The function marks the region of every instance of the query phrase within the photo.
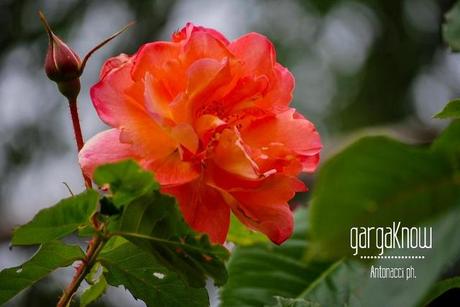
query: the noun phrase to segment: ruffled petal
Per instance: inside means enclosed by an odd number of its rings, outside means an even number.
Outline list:
[[[305,187],[302,182],[295,178],[276,174],[265,180],[263,185],[255,189],[241,189],[238,191],[227,191],[225,194],[225,199],[232,209],[232,211],[240,220],[243,223],[250,228],[260,231],[269,237],[271,241],[277,244],[281,244],[291,236],[293,229],[293,215],[287,203],[295,194],[295,192],[304,191]]]
[[[257,101],[257,105],[262,108],[269,108],[276,112],[274,113],[279,113],[287,110],[288,106],[292,100],[295,84],[295,80],[293,76],[289,70],[278,63],[276,63],[273,71],[273,75],[270,81],[270,84],[266,91],[265,96],[261,99]]]
[[[231,87],[235,85],[233,73],[231,73],[229,60],[225,58],[219,61],[214,59],[199,59],[191,65],[187,71],[187,84],[185,92],[171,104],[171,109],[173,113],[174,120],[180,123],[185,122],[192,123],[194,119],[205,114],[210,114],[217,115],[220,111],[220,105],[216,104],[216,97],[223,95],[228,92]]]
[[[101,74],[103,77],[100,81],[91,88],[90,93],[94,106],[100,118],[107,124],[113,127],[119,127],[128,116],[130,115],[126,113],[133,110],[143,109],[143,100],[139,101],[133,99],[129,99],[125,93],[127,89],[134,85],[129,73],[132,65],[132,61],[124,56],[120,56],[120,57],[109,59],[102,68]]]
[[[100,75],[100,79],[104,78],[108,73],[117,69],[118,68],[123,66],[123,64],[124,64],[130,60],[130,56],[127,55],[122,53],[118,56],[110,58],[105,62],[101,70]]]
[[[265,36],[255,33],[250,33],[241,37],[229,45],[229,48],[238,58],[243,60],[244,70],[248,76],[256,77],[262,75],[269,79],[267,87],[257,93],[263,94],[263,97],[257,97],[253,98],[255,104],[262,108],[271,109],[278,113],[285,110],[291,101],[294,88],[294,79],[292,75],[287,69],[276,62],[276,54],[273,45]]]
[[[147,114],[138,113],[136,114],[132,114],[122,127],[120,137],[123,142],[132,144],[134,149],[139,155],[148,159],[162,159],[178,149],[178,142],[172,137],[167,129],[159,125],[151,118]]]
[[[252,148],[258,148],[261,155],[277,160],[282,159],[289,160],[295,158],[301,160],[304,165],[303,171],[313,171],[319,161],[319,153],[322,147],[319,135],[312,123],[296,113],[294,108],[274,116],[264,117],[251,123],[248,127],[241,132],[242,138],[246,144]]]
[[[161,72],[170,61],[178,58],[181,50],[181,45],[173,42],[158,41],[158,42],[149,43],[142,46],[136,54],[133,67],[131,72],[134,80],[139,80],[143,78],[147,72],[157,76],[161,75]]]
[[[205,184],[199,179],[192,182],[182,185],[174,187],[166,187],[161,190],[164,192],[173,195],[178,201],[181,210],[187,222],[194,230],[208,234],[212,242],[217,243],[224,243],[228,232],[230,217],[230,209],[222,197],[221,193],[215,189]]]
[[[242,36],[230,44],[228,48],[238,59],[242,60],[247,74],[267,74],[267,72],[271,72],[276,60],[276,54],[272,43],[263,35],[256,33],[249,33],[243,36]]]
[[[251,158],[236,131],[231,129],[225,129],[221,133],[213,151],[211,158],[216,165],[230,173],[243,177],[251,179],[256,179],[259,177],[256,163]]]
[[[170,97],[162,82],[147,72],[144,79],[144,92],[145,106],[154,120],[158,123],[168,125],[172,118],[171,112],[169,106],[170,101]]]
[[[102,120],[112,127],[119,128],[121,132],[120,138],[123,143],[131,143],[139,156],[147,156],[151,159],[155,159],[162,158],[168,155],[177,148],[177,144],[167,131],[162,128],[158,124],[147,110],[145,105],[144,84],[140,83],[134,83],[131,77],[130,72],[132,65],[132,57],[130,59],[117,67],[106,71],[103,79],[91,88],[91,96],[94,105],[98,113]],[[111,67],[113,63],[107,65]]]
[[[178,185],[186,183],[194,180],[198,178],[200,174],[200,166],[195,163],[187,161],[182,161],[182,160],[178,151],[177,151],[164,158],[156,160],[152,162],[144,162],[143,164],[144,168],[152,171],[155,175],[155,179],[163,186]]]
[[[185,27],[184,27],[180,30],[172,34],[172,40],[175,42],[179,42],[188,40],[191,36],[192,33],[197,32],[204,32],[212,36],[223,44],[228,46],[229,42],[224,36],[224,35],[217,31],[213,29],[207,28],[200,26],[195,25],[191,23],[187,23]]]
[[[210,114],[206,114],[201,116],[195,121],[194,125],[195,130],[203,144],[204,147],[206,147],[214,134],[214,133],[219,132],[225,127],[227,126],[227,123],[218,117]]]
[[[269,79],[265,75],[261,75],[256,77],[252,76],[247,76],[240,78],[235,86],[221,101],[222,104],[229,113],[234,113],[239,111],[243,109],[255,107],[258,100],[263,99],[263,95],[269,83]]]
[[[220,38],[215,36],[214,33],[206,31],[192,31],[188,40],[184,41],[183,52],[180,59],[183,64],[187,67],[189,66],[197,60],[205,58],[209,58],[217,60],[221,60],[225,58],[232,58],[233,56],[231,52],[227,48],[226,44]]]
[[[110,129],[100,133],[91,138],[84,146],[79,153],[79,162],[85,175],[92,177],[94,171],[97,166],[104,164],[111,163],[130,158],[137,160],[140,159],[133,150],[131,144],[125,144],[120,142],[120,133],[118,129]]]
[[[199,140],[197,135],[195,131],[191,125],[183,123],[175,126],[171,129],[171,134],[175,139],[175,140],[188,150],[193,154],[197,152],[199,144]]]

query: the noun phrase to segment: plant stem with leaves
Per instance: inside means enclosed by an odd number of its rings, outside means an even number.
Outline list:
[[[96,262],[97,257],[102,249],[106,241],[101,234],[96,234],[91,241],[88,246],[84,260],[80,264],[77,268],[74,276],[72,280],[69,284],[65,289],[57,304],[57,307],[64,307],[68,306],[73,296],[78,289],[81,283],[85,278],[88,273],[89,273]]]

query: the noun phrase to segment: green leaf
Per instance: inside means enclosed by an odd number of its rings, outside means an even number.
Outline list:
[[[116,207],[120,207],[128,203],[142,195],[148,191],[153,190],[159,190],[159,185],[154,181],[152,173],[143,171],[133,160],[126,160],[121,162],[99,166],[94,173],[94,180],[98,185],[102,186],[106,184],[110,184],[110,189],[113,194],[113,203]]]
[[[454,51],[460,51],[460,3],[457,2],[450,11],[446,14],[445,19],[446,20],[443,26],[443,36],[445,41],[450,47]]]
[[[277,296],[276,298],[275,296],[276,302],[277,303],[271,306],[272,307],[320,307],[321,305],[317,303],[312,302],[301,299],[297,299],[285,298]]]
[[[432,301],[446,292],[451,289],[458,288],[456,289],[460,288],[460,276],[450,278],[437,282],[431,289],[427,294],[422,301],[424,303],[420,305],[422,306],[426,306],[427,305]]]
[[[29,245],[38,244],[61,238],[75,231],[79,228],[89,224],[91,216],[94,214],[97,208],[98,194],[95,190],[88,190],[78,195],[62,200],[54,206],[42,210],[28,223],[16,229],[13,234],[12,245]]]
[[[202,288],[198,289],[189,287],[177,274],[167,269],[160,263],[149,253],[126,241],[120,245],[120,241],[117,243],[102,251],[98,259],[107,270],[104,273],[108,283],[113,286],[118,286],[122,285],[129,290],[134,297],[143,300],[148,306],[167,307],[180,307],[184,306],[197,307],[209,306],[207,293],[206,289]]]
[[[413,267],[416,277],[411,279],[395,279],[387,280],[366,278],[368,282],[360,288],[362,306],[375,306],[375,302],[382,302],[381,306],[414,306],[425,303],[424,298],[438,278],[450,268],[460,257],[460,227],[458,226],[460,219],[460,203],[457,202],[455,206],[441,215],[432,219],[429,223],[424,223],[423,226],[432,227],[433,239],[433,249],[419,249],[393,250],[384,254],[386,255],[405,255],[409,256],[420,255],[424,255],[426,259],[413,261],[394,259],[383,259],[376,262],[374,266],[391,267]],[[386,286],[381,286],[384,282]]]
[[[429,249],[396,249],[386,252],[384,256],[408,256],[425,255],[425,260],[386,259],[382,259],[370,263],[366,266],[362,263],[350,260],[342,260],[337,262],[327,270],[300,295],[295,298],[301,298],[319,303],[323,306],[373,306],[377,307],[396,306],[425,306],[427,293],[433,283],[460,255],[460,241],[452,238],[458,238],[460,234],[458,223],[460,219],[460,206],[457,205],[443,214],[422,225],[426,227],[433,227],[433,241],[436,247]],[[389,279],[373,278],[369,277],[372,264],[376,268],[402,268],[406,270],[411,265],[414,269],[416,278]]]
[[[20,292],[46,276],[57,268],[71,265],[75,261],[83,259],[84,255],[83,251],[77,246],[70,246],[58,241],[53,241],[43,244],[31,259],[19,266],[6,269],[0,272],[0,305],[8,301]]]
[[[460,99],[456,99],[449,102],[448,103],[441,112],[437,113],[434,117],[441,119],[454,118],[460,118]]]
[[[457,224],[460,219],[460,206],[457,205],[420,226],[433,227],[433,241],[436,247],[431,249],[395,250],[385,252],[386,256],[404,255],[413,256],[421,253],[426,256],[424,260],[382,259],[375,262],[364,263],[349,259],[342,259],[330,265],[307,262],[291,248],[289,252],[284,251],[284,246],[271,250],[268,245],[245,247],[238,247],[232,255],[229,264],[229,281],[223,288],[221,294],[222,306],[251,306],[278,305],[273,296],[295,299],[291,302],[302,304],[302,299],[317,306],[383,306],[415,306],[419,303],[427,303],[427,299],[423,300],[433,283],[460,255],[460,241],[455,238],[460,237],[460,229]],[[371,265],[386,267],[401,267],[406,268],[412,265],[415,269],[416,279],[375,279],[369,277]],[[308,241],[301,236],[294,239],[304,241],[303,247],[308,249]],[[296,216],[297,225],[303,221],[299,219],[300,214]],[[295,237],[300,234],[297,229]]]
[[[107,282],[104,276],[102,274],[96,282],[85,289],[80,298],[80,306],[83,307],[87,306],[91,303],[97,300],[105,293],[107,286]]]
[[[362,294],[361,289],[369,279],[369,273],[367,268],[362,264],[356,261],[348,260],[339,260],[326,270],[299,295],[296,297],[310,300],[321,304],[321,306],[367,306],[361,304],[361,300],[360,295]],[[376,303],[368,306],[377,306]]]
[[[457,170],[460,169],[460,120],[454,120],[434,141],[431,147],[432,150],[438,152],[445,154],[450,158],[452,162],[455,166]]]
[[[177,207],[173,198],[161,194],[157,191],[152,191],[135,200],[125,207],[118,225],[119,229],[118,234],[123,236],[137,245],[153,254],[159,261],[185,278],[191,286],[201,287],[205,286],[206,275],[212,277],[218,286],[224,284],[228,276],[223,261],[228,258],[228,251],[220,245],[212,245],[206,235],[200,235],[192,231],[186,223]]]
[[[234,250],[228,263],[229,279],[227,283],[221,290],[221,296],[222,306],[259,306],[275,304],[274,296],[291,297],[297,297],[331,264],[326,263],[312,263],[308,264],[303,261],[303,256],[308,245],[307,236],[307,211],[303,209],[295,213],[295,229],[293,237],[280,246],[276,246],[270,243],[238,247]]]
[[[367,226],[388,226],[394,221],[400,221],[405,225],[414,225],[442,212],[455,204],[460,195],[460,181],[454,167],[447,156],[439,152],[423,148],[415,148],[384,137],[366,137],[353,144],[326,162],[320,170],[313,192],[310,215],[312,246],[310,254],[330,258],[338,258],[352,253],[349,243],[349,232],[352,227]]]
[[[229,231],[227,237],[227,241],[233,242],[238,245],[247,246],[252,245],[258,243],[264,243],[269,242],[268,238],[264,235],[259,232],[252,231],[244,225],[233,215],[231,215],[231,219]]]

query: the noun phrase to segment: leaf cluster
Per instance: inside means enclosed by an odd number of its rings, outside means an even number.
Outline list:
[[[211,244],[208,236],[194,232],[184,220],[173,198],[162,194],[152,174],[142,170],[134,161],[129,160],[102,166],[95,171],[94,179],[101,191],[89,190],[61,201],[52,207],[42,210],[28,223],[14,230],[12,245],[40,245],[39,249],[31,259],[19,267],[7,269],[0,272],[0,304],[4,303],[22,291],[58,268],[68,266],[78,260],[92,266],[91,272],[86,276],[87,287],[79,299],[81,306],[86,306],[101,297],[108,286],[124,286],[135,298],[142,299],[148,306],[207,306],[209,302],[205,287],[207,278],[213,278],[217,286],[226,283],[227,274],[224,262],[228,257],[228,252],[223,246]],[[61,240],[75,232],[81,237],[93,236],[102,242],[93,259],[88,259],[79,246],[66,244]]]

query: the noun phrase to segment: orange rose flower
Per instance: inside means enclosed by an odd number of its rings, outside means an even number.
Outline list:
[[[296,177],[302,172],[313,172],[318,165],[321,146],[320,138],[313,124],[289,106],[294,88],[294,79],[291,73],[277,62],[274,47],[266,37],[256,33],[249,33],[230,43],[220,32],[188,23],[183,29],[173,34],[171,42],[160,41],[146,44],[133,56],[123,55],[109,59],[102,68],[99,82],[91,88],[91,97],[100,118],[112,128],[95,136],[84,146],[79,156],[80,164],[89,177],[98,165],[129,158],[135,159],[146,169],[153,172],[163,191],[176,197],[186,221],[194,229],[208,234],[213,242],[224,243],[228,231],[231,211],[249,228],[265,233],[274,243],[280,244],[291,236],[293,228],[293,217],[287,202],[298,192],[306,190],[305,185]]]

